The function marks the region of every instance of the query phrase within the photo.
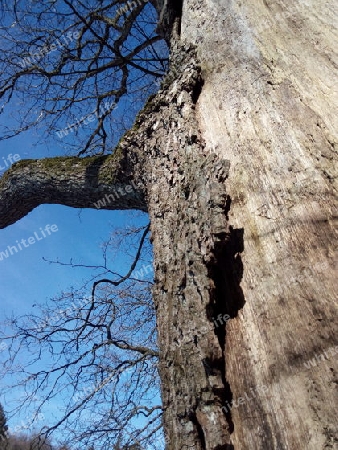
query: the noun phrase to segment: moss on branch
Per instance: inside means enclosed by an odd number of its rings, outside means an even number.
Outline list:
[[[58,157],[35,160],[30,159],[17,162],[8,170],[0,180],[0,228],[4,228],[18,220],[27,214],[33,209],[41,204],[61,204],[77,208],[128,209],[137,209],[146,210],[144,190],[138,176],[133,169],[133,164],[129,161],[128,152],[120,145],[112,155],[84,157]],[[104,203],[97,203],[104,198],[109,199]],[[120,196],[116,195],[117,189],[124,194]]]

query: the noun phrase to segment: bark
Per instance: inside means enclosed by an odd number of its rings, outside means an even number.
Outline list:
[[[160,97],[159,106],[147,145],[151,157],[150,177],[153,181],[149,186],[149,208],[155,260],[155,281],[154,298],[157,315],[160,355],[160,371],[165,428],[169,449],[226,449],[232,427],[231,418],[222,412],[222,405],[229,399],[229,387],[225,376],[224,327],[215,328],[213,317],[225,313],[235,315],[242,300],[242,292],[238,285],[241,275],[241,262],[238,253],[242,250],[241,232],[230,228],[226,222],[230,203],[224,187],[229,168],[229,162],[214,155],[206,155],[197,124],[195,105],[203,84],[193,52],[177,49],[172,58],[184,58],[185,63],[176,60],[174,65],[182,70],[171,89]],[[225,305],[221,300],[227,295],[232,301]],[[228,267],[221,267],[226,259]]]
[[[336,67],[333,56],[334,30],[334,13],[329,3],[303,2],[202,2],[198,0],[186,0],[183,5],[182,24],[182,41],[197,43],[204,83],[197,107],[197,127],[201,129],[205,144],[205,153],[213,153],[231,162],[227,190],[232,201],[228,219],[231,226],[244,230],[243,275],[241,284],[246,304],[233,320],[228,321],[226,329],[226,378],[236,405],[230,410],[234,427],[230,440],[235,449],[336,449],[338,444],[335,407],[337,403],[336,312],[335,294],[337,249],[335,232],[337,179],[337,96],[334,90],[334,75]],[[315,365],[307,369],[306,363],[313,358]]]
[[[337,372],[334,331],[335,240],[334,221],[336,174],[333,163],[336,158],[336,105],[333,89],[333,13],[328,4],[294,2],[288,6],[283,1],[207,2],[200,0],[184,0],[181,24],[176,21],[172,38],[172,77],[138,117],[125,148],[135,148],[123,169],[115,174],[121,183],[141,178],[151,223],[155,270],[154,300],[157,312],[164,421],[168,449],[245,450],[334,449],[338,442],[335,415]],[[14,204],[21,204],[16,193],[9,187],[6,217],[1,226],[11,223]],[[180,7],[170,8],[175,2],[162,2],[162,23],[171,24]],[[93,192],[110,184],[95,177]],[[312,357],[316,363],[309,368],[306,364]],[[80,186],[86,185],[82,169]],[[73,206],[79,201],[74,193]]]
[[[13,165],[0,180],[0,229],[12,224],[27,214],[36,207],[42,204],[60,204],[76,208],[101,208],[114,210],[118,209],[138,209],[146,211],[145,190],[140,169],[142,158],[135,147],[131,150],[133,142],[131,136],[130,132],[112,155],[81,158],[75,157],[68,157],[48,158],[40,160],[22,160]],[[99,203],[103,200],[106,204]]]

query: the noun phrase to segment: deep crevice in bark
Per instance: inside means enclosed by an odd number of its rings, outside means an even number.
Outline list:
[[[207,318],[214,323],[214,331],[222,351],[222,358],[206,362],[211,375],[217,372],[221,374],[223,388],[214,388],[214,392],[225,409],[222,409],[228,423],[230,435],[234,430],[234,424],[232,420],[231,409],[230,407],[233,397],[230,385],[226,376],[226,325],[228,319],[236,317],[240,309],[244,307],[245,301],[243,292],[240,285],[243,274],[243,265],[240,254],[244,251],[244,229],[235,229],[229,225],[228,230],[217,234],[213,251],[213,258],[208,268],[210,279],[214,281],[214,291],[206,310]],[[231,198],[227,195],[224,210],[224,214],[227,221],[231,205]]]
[[[189,418],[194,425],[195,425],[199,439],[199,440],[201,447],[202,450],[206,450],[206,446],[205,437],[202,426],[201,425],[198,420],[195,412],[193,413],[191,413]]]
[[[216,287],[216,297],[214,307],[215,313],[227,314],[232,318],[236,317],[239,310],[243,308],[245,301],[244,295],[240,285],[243,275],[243,263],[240,255],[244,250],[244,229],[235,229],[229,225],[229,233],[225,242],[217,242],[215,246],[215,257],[217,262],[213,268],[213,277]]]
[[[234,446],[231,444],[227,444],[225,445],[220,445],[215,447],[214,450],[235,450]]]
[[[199,80],[198,80],[193,88],[192,93],[192,98],[193,104],[196,104],[200,95],[201,94],[204,83],[204,78],[203,80],[202,75]]]

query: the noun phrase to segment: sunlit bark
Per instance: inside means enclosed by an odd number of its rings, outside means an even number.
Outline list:
[[[150,214],[155,263],[154,300],[157,312],[165,432],[169,449],[219,450],[223,449],[250,450],[334,448],[337,441],[335,411],[336,360],[323,356],[309,370],[307,362],[335,347],[334,324],[336,309],[334,302],[335,268],[334,200],[336,173],[334,168],[337,120],[332,74],[334,69],[332,43],[336,41],[332,29],[333,13],[329,5],[312,2],[307,8],[299,1],[288,7],[282,2],[205,2],[201,0],[185,0],[180,25],[176,24],[172,39],[172,61],[175,78],[147,106],[136,124],[134,137],[140,150],[131,160],[126,157],[125,171],[113,168],[120,183],[125,184],[142,175],[146,200],[137,200]],[[15,191],[15,174],[29,169],[19,165],[2,180],[1,187],[5,202],[5,216],[0,225],[6,226],[35,206],[35,194],[43,198],[43,193],[25,194],[25,180]],[[71,202],[63,198],[61,189],[54,191],[54,202],[82,206],[81,191],[86,185],[85,171],[81,168],[80,183],[75,184]],[[91,191],[100,192],[97,176],[89,183]],[[173,22],[165,15],[174,13],[164,9],[163,24]],[[51,171],[39,184],[44,187],[44,179],[52,180]],[[13,210],[27,208],[17,216]],[[22,198],[30,207],[22,207]],[[122,208],[118,201],[113,207]]]

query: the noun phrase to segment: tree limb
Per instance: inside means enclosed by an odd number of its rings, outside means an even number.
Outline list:
[[[133,160],[133,151],[124,149],[120,145],[112,155],[81,158],[77,157],[65,157],[49,158],[38,160],[23,160],[16,163],[8,170],[0,180],[0,228],[4,228],[20,219],[41,204],[61,204],[76,208],[92,208],[114,210],[138,209],[143,211],[147,210],[145,199],[144,185],[137,171],[138,167]],[[138,154],[136,159],[140,159]]]

